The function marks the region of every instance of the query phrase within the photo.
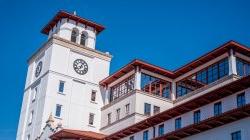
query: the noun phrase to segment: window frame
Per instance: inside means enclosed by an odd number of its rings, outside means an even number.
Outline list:
[[[175,119],[175,130],[177,130],[181,128],[182,128],[182,119],[183,118],[179,117]]]
[[[215,103],[214,104],[214,116],[218,116],[218,115],[222,114],[222,102],[220,101]]]
[[[144,131],[143,132],[143,140],[148,140],[149,138],[149,132],[150,131],[146,130]]]
[[[164,136],[164,124],[162,124],[158,126],[158,137],[162,136],[163,134]]]
[[[62,118],[62,107],[64,106],[60,104],[56,104],[55,115],[56,118]],[[59,116],[58,113],[59,113]],[[58,111],[60,111],[58,112]],[[58,110],[59,109],[59,110]]]
[[[231,140],[241,140],[241,131],[240,130],[238,131],[232,132],[231,135]]]
[[[65,83],[67,82],[60,80],[59,79],[58,92],[58,93],[64,95],[65,94],[64,90],[65,92]],[[61,92],[61,90],[62,90],[62,91]]]
[[[93,126],[94,124],[94,118],[95,114],[93,113],[89,113],[89,125]]]
[[[237,99],[236,97],[237,103],[237,107],[241,107],[245,105],[246,103],[245,92],[244,92],[237,94]]]
[[[151,116],[151,104],[147,103],[144,103],[144,115],[149,116]]]
[[[193,117],[193,122],[194,124],[198,124],[201,120],[201,111],[199,110],[195,111],[194,110]]]

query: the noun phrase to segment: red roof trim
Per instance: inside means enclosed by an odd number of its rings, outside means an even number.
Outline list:
[[[230,49],[232,49],[237,52],[241,53],[245,55],[250,56],[250,50],[249,48],[234,41],[230,41],[215,49],[198,58],[191,62],[181,67],[174,71],[170,71],[165,69],[151,64],[141,60],[136,59],[131,62],[123,67],[119,70],[113,74],[106,78],[101,81],[100,82],[101,85],[105,85],[109,84],[118,78],[126,74],[124,73],[121,72],[123,71],[128,72],[134,69],[134,66],[139,66],[142,68],[144,68],[166,76],[170,78],[175,78],[189,71],[190,71],[203,64],[210,61],[210,60],[215,58],[227,52],[229,52]]]
[[[102,140],[106,135],[103,134],[90,131],[73,130],[71,130],[73,129],[63,129],[59,131],[50,136],[51,139],[54,140],[58,140],[62,138],[82,138],[82,140]]]
[[[58,23],[58,21],[62,19],[63,18],[67,18],[75,21],[92,27],[95,28],[98,33],[99,33],[105,29],[105,27],[101,25],[91,21],[78,16],[65,11],[59,11],[51,20],[51,21],[40,31],[44,34],[48,35],[50,30]]]

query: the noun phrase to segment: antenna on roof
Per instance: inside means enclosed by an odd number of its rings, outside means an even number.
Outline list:
[[[74,11],[73,14],[76,15],[76,11]]]

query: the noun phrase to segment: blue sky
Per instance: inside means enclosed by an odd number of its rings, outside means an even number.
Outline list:
[[[112,0],[76,0],[72,1],[68,0],[56,0],[28,1],[0,0],[0,7],[1,17],[0,24],[1,30],[0,39],[2,52],[0,56],[1,64],[0,74],[1,78],[0,108],[1,106],[0,127],[0,140],[10,140],[15,139],[22,99],[27,69],[27,65],[26,61],[32,54],[37,49],[47,40],[47,37],[39,32],[42,28],[54,15],[57,11],[62,9],[71,12],[76,10],[78,15],[92,20],[102,24],[107,28],[99,35],[97,41],[97,49],[103,51],[109,51],[114,57],[111,64],[111,72],[115,71],[133,59],[138,58],[163,67],[167,69],[173,70],[181,66],[207,52],[230,40],[234,40],[246,45],[250,46],[250,1],[238,0],[190,0],[186,1],[182,0],[156,0],[152,1],[146,0],[126,0],[122,1]]]

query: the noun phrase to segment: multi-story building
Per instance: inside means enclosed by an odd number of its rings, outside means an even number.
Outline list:
[[[75,15],[60,11],[42,31],[49,35],[49,41],[37,52],[29,60],[29,67],[22,110],[20,120],[17,140],[27,138],[33,139],[37,138],[43,140],[49,137],[54,140],[66,139],[99,140],[116,140],[120,139],[129,140],[147,140],[151,139],[160,140],[201,140],[248,140],[250,137],[250,48],[233,41],[229,41],[208,53],[185,65],[174,71],[170,71],[140,60],[134,60],[116,72],[110,75],[108,74],[111,57],[109,54],[96,51],[94,45],[95,35],[104,28],[100,25],[83,19]],[[84,24],[84,35],[86,29],[91,29],[87,35],[93,35],[93,38],[89,37],[92,41],[88,41],[73,29],[77,28],[82,32],[82,24]],[[79,45],[79,40],[84,39],[85,45]],[[42,62],[43,69],[41,69],[39,62]],[[66,92],[61,95],[61,89]],[[89,70],[84,69],[88,66]],[[39,90],[35,91],[37,86]],[[31,95],[36,95],[33,103],[34,96]]]

